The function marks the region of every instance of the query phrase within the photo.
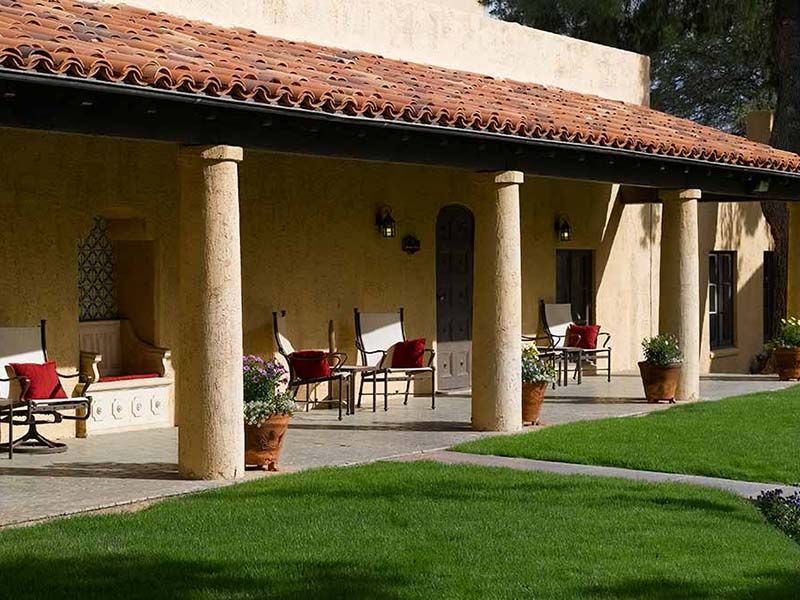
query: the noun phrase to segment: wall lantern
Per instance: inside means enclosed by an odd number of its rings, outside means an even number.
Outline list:
[[[421,242],[416,236],[412,235],[406,235],[402,240],[402,250],[408,254],[412,255],[418,252],[421,248]]]
[[[394,238],[396,235],[396,223],[391,213],[391,208],[387,207],[382,207],[378,212],[376,216],[376,226],[382,238]]]
[[[572,228],[568,221],[566,217],[561,216],[556,219],[555,224],[555,229],[557,237],[560,242],[568,242],[572,241],[573,235]]]

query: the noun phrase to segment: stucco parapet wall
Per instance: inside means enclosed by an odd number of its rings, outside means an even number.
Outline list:
[[[390,58],[536,83],[638,104],[649,105],[650,63],[649,57],[489,18],[480,10],[454,9],[451,2],[396,0],[100,0],[104,4],[125,4],[231,27],[245,27],[266,35],[377,54]]]
[[[194,160],[210,162],[235,162],[240,163],[243,159],[243,151],[242,147],[223,145],[218,145],[214,146],[181,146],[179,153],[179,160],[186,161],[190,161]]]
[[[688,189],[684,190],[662,190],[659,194],[660,199],[665,202],[675,201],[700,200],[702,199],[702,190],[698,189]]]

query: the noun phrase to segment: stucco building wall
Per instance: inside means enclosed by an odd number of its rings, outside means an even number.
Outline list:
[[[436,322],[435,277],[435,227],[437,212],[453,202],[476,209],[476,175],[451,169],[305,157],[246,151],[239,173],[243,280],[243,330],[245,351],[266,354],[274,352],[271,311],[287,309],[296,346],[327,348],[327,322],[333,319],[340,349],[354,359],[353,307],[376,312],[406,307],[408,335],[435,342]],[[0,129],[0,202],[5,230],[0,239],[0,258],[6,266],[6,285],[0,289],[0,326],[34,324],[46,317],[50,353],[64,370],[75,370],[78,356],[77,247],[97,216],[145,224],[142,239],[152,240],[154,282],[141,317],[154,344],[176,350],[178,207],[177,146],[173,145]],[[539,328],[538,300],[554,300],[556,248],[594,249],[595,320],[613,335],[614,371],[635,370],[641,338],[657,332],[661,208],[656,205],[622,205],[616,186],[526,177],[521,194],[523,332],[531,333]],[[770,241],[757,205],[701,205],[701,290],[707,290],[707,249],[735,249],[739,252],[737,354],[710,360],[704,324],[704,370],[745,372],[751,358],[761,348],[761,254]],[[397,239],[380,238],[373,223],[378,206],[390,205],[398,226]],[[556,242],[553,222],[558,214],[569,218],[575,239],[566,245]],[[401,251],[400,239],[411,232],[421,240],[421,252],[411,256]],[[73,423],[63,423],[57,434],[71,435]],[[706,323],[707,304],[701,300],[701,316]],[[136,282],[137,273],[126,276],[127,283]]]
[[[388,57],[553,86],[639,104],[649,104],[649,57],[553,34],[490,18],[477,3],[470,0],[434,0],[426,2],[401,0],[101,0],[108,4],[122,3],[215,23],[223,26],[246,27],[266,35],[379,54]]]

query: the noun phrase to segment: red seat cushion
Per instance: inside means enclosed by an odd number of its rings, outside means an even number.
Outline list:
[[[128,374],[109,376],[101,376],[98,382],[101,383],[123,381],[142,379],[148,379],[161,377],[160,373],[145,373],[143,374]]]
[[[56,365],[55,361],[49,361],[43,364],[23,363],[11,363],[10,365],[16,375],[27,378],[30,382],[29,387],[25,395],[24,400],[38,399],[58,399],[67,398],[56,371]]]
[[[391,366],[393,368],[418,368],[423,366],[424,354],[426,341],[425,337],[396,343],[393,347],[393,352]]]
[[[600,325],[581,325],[571,324],[568,329],[567,336],[567,345],[571,347],[576,347],[586,349],[596,349],[598,337],[600,330]]]
[[[308,350],[293,352],[289,358],[296,378],[305,380],[310,379],[317,379],[329,377],[331,372],[326,353],[318,350]]]

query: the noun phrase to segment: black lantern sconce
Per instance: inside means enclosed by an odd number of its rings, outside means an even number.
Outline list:
[[[380,208],[376,216],[376,226],[382,238],[392,238],[396,237],[396,223],[392,215],[390,207],[386,206]]]
[[[558,216],[555,222],[555,229],[558,241],[561,242],[570,242],[573,238],[573,233],[572,228],[565,216]]]
[[[421,248],[421,242],[416,236],[412,235],[406,235],[402,240],[402,250],[408,254],[412,255],[418,252]]]

